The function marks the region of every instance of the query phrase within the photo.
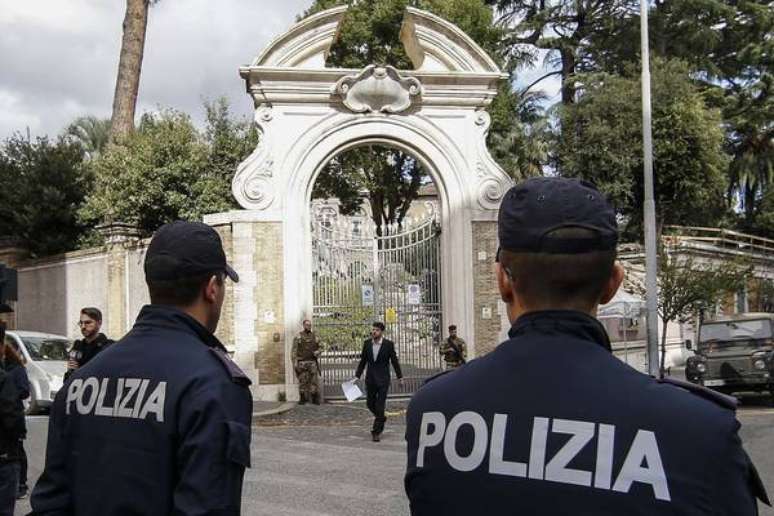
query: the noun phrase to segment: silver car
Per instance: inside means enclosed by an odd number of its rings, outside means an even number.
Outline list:
[[[67,366],[68,352],[72,344],[66,336],[19,330],[7,330],[6,335],[6,341],[17,349],[25,360],[27,372],[30,382],[30,397],[27,401],[28,413],[36,413],[43,409],[50,407],[57,393],[62,387],[63,379]]]

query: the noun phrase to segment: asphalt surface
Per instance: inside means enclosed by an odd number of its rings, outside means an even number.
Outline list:
[[[405,402],[390,400],[388,404],[388,423],[381,443],[371,443],[369,433],[371,418],[363,404],[344,405],[302,406],[283,413],[258,418],[253,430],[252,449],[253,468],[246,473],[243,495],[243,514],[247,516],[257,515],[290,516],[408,515],[408,507],[403,491],[402,479],[405,467],[404,421]],[[774,493],[774,415],[774,411],[767,397],[746,399],[737,416],[743,425],[741,432],[747,450],[755,462],[769,492]],[[44,460],[45,438],[48,422],[46,416],[36,416],[28,419],[29,435],[27,445],[30,466],[29,477],[32,485],[40,473]],[[16,515],[28,514],[29,509],[28,499],[17,505]],[[761,505],[761,516],[774,516],[774,510]]]

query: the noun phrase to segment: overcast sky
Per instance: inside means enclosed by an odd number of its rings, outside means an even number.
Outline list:
[[[0,140],[29,127],[32,135],[58,134],[72,120],[82,115],[110,116],[119,54],[125,2],[121,0],[0,0]],[[238,67],[251,61],[273,37],[283,32],[294,22],[296,16],[311,4],[311,0],[196,0],[177,1],[163,0],[151,8],[149,18],[137,113],[155,110],[159,107],[172,107],[191,114],[199,124],[203,118],[202,105],[204,100],[226,95],[235,113],[248,116],[252,109],[252,101],[244,92],[244,84],[238,73]],[[538,76],[536,71],[525,76]],[[556,85],[550,85],[552,95]]]

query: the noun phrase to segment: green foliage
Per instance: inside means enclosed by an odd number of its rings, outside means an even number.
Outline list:
[[[756,310],[754,311],[774,312],[774,280],[767,278],[755,278],[752,282],[752,290],[756,292],[757,296]]]
[[[583,72],[598,71],[596,51],[605,47],[596,41],[598,35],[609,36],[622,26],[622,22],[636,13],[639,4],[633,0],[560,0],[551,2],[531,0],[487,0],[487,3],[496,7],[507,30],[504,50],[508,55],[511,69],[536,66],[541,50],[548,53],[542,58],[552,68],[542,79],[558,75],[562,81],[561,93],[564,106],[573,103],[576,97],[574,74]]]
[[[64,134],[64,137],[79,144],[88,159],[94,159],[103,151],[109,141],[110,119],[101,119],[94,116],[84,116],[78,118],[67,127]]]
[[[757,203],[755,210],[755,216],[749,228],[752,232],[764,237],[774,239],[774,188],[769,188]]]
[[[655,189],[659,224],[697,225],[717,223],[725,212],[724,194],[727,159],[723,151],[723,138],[718,111],[707,108],[700,91],[690,78],[688,68],[681,62],[653,60],[653,134]],[[558,148],[561,175],[586,178],[597,184],[612,200],[626,220],[629,236],[636,237],[641,234],[643,178],[641,115],[641,88],[638,72],[632,67],[626,76],[606,74],[591,74],[580,76],[583,86],[583,94],[576,105],[566,106],[562,112],[562,124],[575,129],[564,134]]]
[[[736,2],[717,0],[683,0],[657,3],[653,16],[653,44],[656,54],[679,58],[689,63],[695,74],[710,92],[709,100],[722,109],[726,140],[726,150],[732,158],[728,170],[729,192],[733,199],[740,201],[744,214],[742,229],[753,227],[758,202],[774,179],[774,103],[772,99],[774,40],[774,12],[770,0],[744,0]]]
[[[88,167],[83,164],[84,155],[80,145],[62,138],[53,142],[46,138],[41,138],[31,141],[17,134],[5,141],[0,150],[0,234],[16,239],[36,257],[72,250],[86,229],[77,219],[77,211],[84,201],[84,197],[92,188],[93,178]]]
[[[110,146],[93,164],[96,176],[96,187],[81,212],[82,219],[92,224],[103,222],[124,222],[134,224],[145,234],[149,234],[165,223],[176,219],[199,220],[204,214],[228,210],[237,207],[230,191],[230,179],[239,164],[257,144],[257,133],[245,122],[236,122],[230,119],[226,101],[220,100],[205,106],[207,111],[207,126],[203,135],[196,129],[187,115],[170,110],[144,115],[135,133],[128,135],[121,145]]]
[[[771,100],[774,47],[774,11],[770,0],[665,0],[650,3],[650,47],[652,56],[664,60],[680,60],[687,64],[691,77],[704,91],[707,105],[721,110],[725,142],[724,151],[729,157],[723,167],[729,199],[734,207],[742,206],[744,215],[739,226],[743,230],[753,229],[761,201],[774,178],[774,111]],[[496,6],[502,23],[507,27],[502,52],[508,57],[511,69],[536,66],[541,51],[549,51],[543,62],[548,65],[548,73],[530,86],[537,85],[550,76],[560,76],[562,80],[562,105],[571,105],[587,92],[575,88],[577,81],[587,82],[589,73],[633,77],[632,64],[640,61],[640,32],[639,3],[631,0],[558,0],[550,2],[531,0],[486,0],[488,4]],[[572,120],[564,118],[560,127],[563,137],[574,137],[579,130],[571,125]],[[718,213],[711,211],[705,220],[697,212],[703,226],[716,223]],[[617,147],[615,131],[609,131],[609,140],[597,142]],[[559,143],[548,140],[550,155],[555,150]]]
[[[313,192],[313,198],[324,198],[337,197],[341,202],[340,211],[344,214],[355,214],[360,208],[363,201],[363,192],[367,191],[373,220],[380,236],[384,226],[395,223],[400,224],[407,214],[412,202],[417,199],[420,186],[430,180],[421,164],[412,156],[392,148],[378,145],[371,145],[346,152],[335,157],[328,163],[318,179]]]
[[[744,212],[744,226],[757,226],[756,220],[759,216],[768,217],[765,211],[759,213],[759,209],[770,210],[770,203],[762,202],[762,198],[770,197],[770,193],[774,184],[774,97],[771,93],[774,89],[774,75],[766,74],[758,81],[742,89],[737,94],[726,96],[724,112],[727,126],[727,149],[732,158],[729,170],[729,192],[740,199]]]
[[[501,90],[489,110],[493,120],[489,137],[488,146],[493,157],[513,179],[518,180],[541,175],[545,166],[550,162],[554,137],[547,112],[544,106],[547,99],[543,93],[532,91],[510,91],[510,84],[501,86]]]

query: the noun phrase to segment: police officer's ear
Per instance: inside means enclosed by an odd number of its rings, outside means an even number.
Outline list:
[[[620,263],[616,261],[613,266],[610,277],[605,284],[600,300],[600,304],[606,304],[614,297],[620,286],[624,278],[625,274],[624,268]]]
[[[502,301],[507,304],[513,304],[514,300],[513,287],[513,279],[507,270],[502,265],[500,262],[495,262],[495,271],[497,279],[497,283]]]
[[[204,291],[203,293],[206,301],[213,304],[218,302],[220,297],[222,293],[223,285],[223,279],[217,275],[212,275],[204,286]]]

